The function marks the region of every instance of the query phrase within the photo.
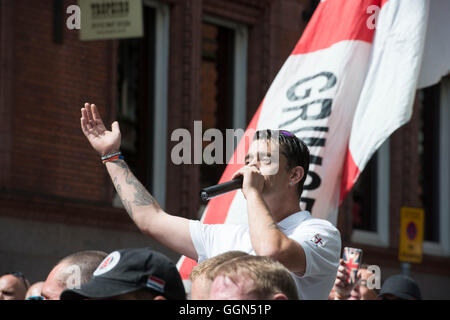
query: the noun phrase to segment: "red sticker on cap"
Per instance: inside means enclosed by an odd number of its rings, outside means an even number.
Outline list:
[[[111,270],[117,265],[120,260],[120,254],[118,251],[114,251],[116,252],[113,252],[104,259],[93,273],[93,276],[98,276],[103,274]]]

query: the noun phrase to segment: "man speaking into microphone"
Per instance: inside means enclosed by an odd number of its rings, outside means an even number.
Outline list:
[[[233,178],[243,177],[242,191],[247,201],[248,225],[206,225],[201,222],[171,215],[163,211],[154,198],[136,178],[127,165],[120,152],[121,136],[118,122],[113,122],[111,131],[107,130],[102,121],[96,106],[87,103],[81,110],[81,126],[84,134],[92,146],[99,154],[130,217],[141,231],[172,250],[199,262],[225,252],[233,250],[243,251],[253,255],[268,256],[278,261],[288,268],[295,281],[301,299],[327,299],[335,280],[340,256],[341,243],[339,231],[328,221],[311,217],[309,212],[301,210],[299,202],[309,167],[309,151],[306,145],[292,133],[285,131],[262,130],[257,132],[246,156],[244,166],[234,174]],[[278,153],[275,157],[270,154],[272,151]]]

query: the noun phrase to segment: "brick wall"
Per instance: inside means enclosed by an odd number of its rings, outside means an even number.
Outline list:
[[[0,4],[0,87],[0,162],[1,166],[0,175],[0,188],[1,188],[9,184],[10,179],[9,175],[10,171],[11,158],[10,154],[11,146],[11,120],[13,80],[13,52],[12,47],[14,38],[13,36],[12,21],[13,1],[1,1]]]
[[[113,119],[114,91],[114,41],[82,42],[78,40],[78,31],[69,31],[65,26],[65,8],[76,1],[64,1],[63,25],[57,27],[63,29],[63,41],[60,45],[53,41],[53,1],[6,0],[1,2],[2,11],[1,45],[2,81],[0,86],[1,118],[2,123],[0,134],[2,153],[0,160],[3,168],[0,181],[0,202],[2,209],[0,214],[49,221],[97,225],[111,225],[111,220],[119,219],[114,223],[118,228],[135,229],[117,209],[111,209],[112,185],[96,154],[89,146],[80,129],[80,109],[85,101],[95,102],[100,108],[108,124]],[[102,216],[102,212],[110,217]]]
[[[1,62],[3,67],[2,78],[10,81],[2,81],[1,90],[2,113],[0,134],[2,153],[0,160],[5,169],[0,176],[0,203],[4,204],[1,214],[72,223],[88,224],[129,229],[133,227],[119,209],[112,208],[113,187],[95,152],[90,148],[79,127],[80,109],[84,102],[93,102],[98,105],[107,125],[115,119],[116,76],[116,55],[117,41],[79,41],[79,32],[66,29],[66,7],[77,2],[73,0],[63,0],[63,25],[54,26],[54,1],[3,0],[1,5],[2,25],[2,38]],[[249,25],[248,96],[247,113],[250,120],[279,69],[291,51],[304,27],[302,13],[310,1],[285,0],[281,1],[225,0],[184,1],[170,0],[171,13],[170,38],[168,134],[177,128],[186,128],[193,132],[193,121],[200,119],[201,30],[203,13]],[[167,170],[167,210],[174,214],[196,219],[200,203],[198,195],[199,166],[176,166],[169,162]],[[54,43],[53,36],[55,27],[63,30],[61,43]],[[82,212],[75,217],[71,208],[79,208]],[[168,143],[168,160],[174,143]],[[102,214],[107,215],[110,211],[112,215],[105,219]]]
[[[104,173],[96,155],[88,146],[81,132],[79,123],[80,109],[84,101],[91,101],[97,103],[103,111],[110,105],[109,94],[111,89],[110,76],[112,69],[110,62],[110,42],[79,42],[77,32],[70,31],[63,27],[65,31],[63,44],[53,43],[53,14],[52,9],[53,1],[36,1],[31,6],[29,0],[16,1],[14,16],[14,50],[15,54],[14,69],[13,113],[12,132],[13,137],[11,189],[73,199],[79,199],[93,201],[106,201]]]

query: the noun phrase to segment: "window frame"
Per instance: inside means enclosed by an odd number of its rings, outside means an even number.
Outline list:
[[[377,178],[376,195],[377,211],[376,209],[377,228],[377,232],[356,229],[352,229],[351,242],[382,247],[389,247],[389,231],[390,181],[390,142],[388,138],[381,146],[375,156],[377,156]]]
[[[213,24],[221,27],[225,27],[234,30],[235,34],[234,45],[234,59],[233,73],[234,77],[233,82],[233,108],[232,112],[233,116],[233,129],[240,129],[245,130],[247,126],[247,81],[248,59],[248,50],[249,40],[248,27],[249,26],[209,14],[204,14],[202,21],[206,23]],[[200,204],[197,216],[200,220],[204,218],[204,211],[206,207],[206,204]]]
[[[439,242],[428,241],[424,241],[423,246],[423,252],[426,254],[441,256],[450,256],[450,218],[448,214],[450,210],[450,199],[448,192],[450,189],[450,107],[450,76],[442,79],[440,85],[439,122],[439,171],[438,180],[439,200],[438,204],[439,212]]]
[[[233,112],[232,110],[233,118],[233,128],[246,130],[246,114],[247,92],[247,71],[248,59],[247,61],[248,53],[248,26],[241,24],[208,14],[203,15],[203,22],[204,22],[231,29],[235,32],[234,49],[234,59],[233,73],[234,77],[233,82]]]
[[[163,210],[166,206],[167,163],[168,115],[168,97],[169,75],[170,26],[170,10],[169,5],[153,0],[144,0],[143,5],[155,9],[155,69],[154,77],[159,80],[154,82],[154,101],[152,101],[154,107],[153,126],[154,130],[150,134],[150,138],[154,140],[152,144],[153,148],[152,171],[150,175],[152,183],[152,194],[161,206]]]
[[[153,75],[154,79],[158,78],[158,81],[153,81],[153,101],[149,101],[149,104],[154,106],[152,129],[149,133],[148,145],[146,147],[152,149],[153,158],[149,159],[151,167],[147,174],[147,180],[151,182],[152,188],[151,193],[158,202],[163,210],[166,208],[167,161],[168,117],[168,98],[169,76],[170,24],[170,10],[169,5],[153,0],[144,0],[142,5],[155,9],[155,49],[154,66],[155,70]],[[118,207],[123,207],[123,206],[116,192],[113,202],[113,206]]]

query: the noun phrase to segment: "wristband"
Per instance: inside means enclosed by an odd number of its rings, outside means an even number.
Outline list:
[[[101,157],[102,162],[103,161],[108,159],[112,157],[119,156],[121,155],[121,152],[120,151],[112,154],[110,154],[106,155]]]
[[[106,155],[101,158],[103,164],[107,164],[105,163],[115,161],[118,160],[123,160],[124,158],[121,154],[120,150],[119,152],[114,153],[112,154]]]
[[[117,155],[102,161],[104,165],[105,163],[106,165],[106,163],[118,160],[123,160],[124,158],[123,156],[119,155]]]

